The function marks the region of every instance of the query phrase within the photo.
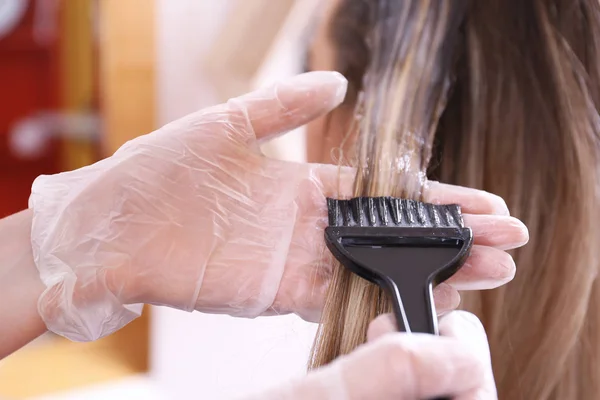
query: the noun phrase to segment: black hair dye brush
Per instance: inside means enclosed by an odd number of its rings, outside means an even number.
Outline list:
[[[468,256],[473,242],[471,229],[464,227],[459,205],[436,205],[410,200],[387,197],[359,197],[348,200],[328,199],[329,225],[325,230],[325,237],[328,248],[343,266],[363,278],[383,288],[391,297],[399,331],[438,334],[437,319],[432,291],[434,286],[446,280],[459,270]]]
[[[469,255],[473,240],[471,229],[464,227],[459,205],[436,205],[410,200],[387,197],[359,197],[348,200],[328,199],[329,226],[325,230],[325,237],[328,248],[341,264],[352,272],[384,289],[391,297],[399,331],[438,334],[437,319],[433,297],[433,286],[445,281],[457,272]],[[435,400],[446,400],[445,396]]]

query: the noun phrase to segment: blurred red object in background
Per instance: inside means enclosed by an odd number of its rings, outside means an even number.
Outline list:
[[[28,1],[25,13],[17,24],[4,36],[0,38],[0,218],[26,208],[32,181],[39,175],[59,172],[61,160],[60,147],[57,139],[51,139],[44,147],[44,151],[34,158],[22,159],[11,148],[9,135],[14,126],[21,120],[43,111],[60,109],[60,38],[59,34],[49,41],[42,41],[34,34],[37,1]],[[46,17],[58,17],[58,13],[46,15]]]

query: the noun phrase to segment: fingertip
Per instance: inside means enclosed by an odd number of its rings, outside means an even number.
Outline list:
[[[470,255],[459,271],[445,282],[457,290],[484,290],[493,289],[503,285],[511,281],[514,277],[516,273],[516,264],[510,254],[505,251],[489,246],[473,245]]]
[[[516,218],[512,217],[511,217],[513,221],[514,225],[518,227],[519,233],[518,241],[521,245],[518,247],[526,245],[529,241],[530,238],[529,233],[528,227],[520,220]]]
[[[470,337],[474,334],[478,336],[486,335],[484,327],[482,323],[477,316],[469,312],[462,310],[456,310],[440,318],[439,329],[441,335],[451,337],[460,338],[466,338]]]
[[[263,88],[228,101],[242,112],[250,125],[256,138],[260,141],[270,140],[283,133],[303,125],[335,108],[344,100],[347,89],[347,81],[340,73],[331,71],[316,71],[301,74],[279,82],[269,87]]]
[[[313,79],[326,89],[331,92],[331,104],[328,104],[329,108],[334,108],[343,102],[346,96],[348,85],[348,80],[340,73],[336,71],[313,71],[306,74],[312,74],[311,79]]]
[[[464,225],[472,229],[475,244],[493,247],[502,250],[508,250],[524,246],[529,241],[529,233],[527,227],[518,219],[510,216],[506,216],[483,214],[463,214]]]
[[[456,339],[461,343],[465,345],[466,349],[471,352],[479,361],[482,365],[484,370],[489,370],[491,367],[491,360],[489,344],[484,325],[476,315],[466,311],[461,311],[457,310],[452,312],[440,319],[439,329],[441,335]]]
[[[503,198],[495,194],[484,191],[481,192],[485,196],[489,196],[492,204],[493,214],[505,216],[510,216],[510,212],[506,202]]]
[[[500,267],[500,271],[504,270],[504,275],[499,275],[498,278],[500,284],[502,285],[507,283],[513,280],[516,274],[516,264],[512,255],[505,251],[497,254],[501,254],[501,256],[498,256],[498,264]]]
[[[392,333],[397,331],[396,322],[392,314],[382,314],[373,320],[369,325],[367,333],[367,341],[370,342],[376,340],[381,337],[387,334]]]
[[[436,309],[437,313],[440,315],[456,309],[460,304],[461,298],[459,292],[454,288],[450,285],[445,283],[441,283],[435,287],[433,292]]]
[[[520,220],[514,217],[508,216],[510,217],[497,217],[505,219],[501,221],[504,225],[505,241],[502,245],[496,247],[502,250],[509,250],[521,247],[525,245],[529,242],[529,231],[526,225]],[[498,232],[498,237],[500,237],[502,232]]]
[[[367,373],[376,374],[383,390],[389,387],[388,384],[402,379],[402,384],[394,387],[394,392],[381,392],[389,395],[385,398],[436,398],[449,395],[457,395],[481,386],[484,380],[486,364],[480,354],[480,348],[472,349],[467,341],[448,337],[440,337],[432,335],[419,333],[409,334],[408,333],[384,334],[380,339],[363,347],[361,353],[366,354],[369,350],[378,364],[366,365],[370,360],[365,357],[361,361],[360,367],[363,374]]]
[[[276,85],[277,90],[277,94],[284,108],[291,110],[298,107],[303,108],[304,104],[298,104],[298,100],[310,100],[313,106],[324,112],[329,111],[342,103],[346,95],[348,83],[347,79],[341,74],[335,71],[313,71],[297,75]]]

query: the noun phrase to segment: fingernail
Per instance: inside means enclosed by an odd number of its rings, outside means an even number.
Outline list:
[[[479,276],[480,274],[476,277],[468,270],[476,268],[472,264],[480,264],[484,261],[479,256],[477,252],[473,252],[464,264],[460,271],[470,272],[471,276],[469,279],[460,278],[456,275],[447,281],[454,289],[463,291],[470,290],[485,290],[499,287],[513,280],[516,272],[516,266],[512,257],[507,253],[503,253],[505,257],[498,257],[494,263],[486,263],[486,277]],[[469,274],[464,275],[469,277]]]
[[[467,214],[463,216],[465,225],[475,229],[475,234],[481,243],[494,247],[501,250],[509,250],[521,247],[529,241],[529,235],[527,227],[518,218],[496,215],[486,215],[484,216]]]
[[[446,283],[442,283],[435,287],[434,292],[434,299],[439,312],[447,312],[456,309],[460,304],[461,299],[459,294],[455,288],[450,285]]]
[[[511,216],[507,204],[503,198],[493,193],[488,192],[484,190],[479,190],[480,195],[485,199],[487,199],[489,205],[491,206],[492,210],[491,209],[492,214],[502,216]]]
[[[517,219],[511,217],[511,220],[507,222],[519,233],[517,234],[512,234],[508,237],[505,245],[500,249],[504,250],[508,250],[521,247],[528,243],[529,239],[529,234],[528,229],[524,223]]]
[[[510,212],[506,203],[503,198],[494,194],[490,193],[488,193],[489,195],[493,197],[494,208],[495,214],[500,215],[506,216],[510,216]]]
[[[516,265],[513,258],[510,254],[505,252],[502,257],[497,257],[496,262],[494,267],[490,266],[489,270],[491,279],[496,282],[500,285],[510,282],[514,278],[516,271]]]

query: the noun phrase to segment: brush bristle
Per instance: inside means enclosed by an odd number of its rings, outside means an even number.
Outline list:
[[[327,199],[329,218],[329,226],[360,227],[445,227],[463,228],[463,222],[460,207],[456,205],[435,205],[412,200],[389,197],[358,197],[347,200]]]

